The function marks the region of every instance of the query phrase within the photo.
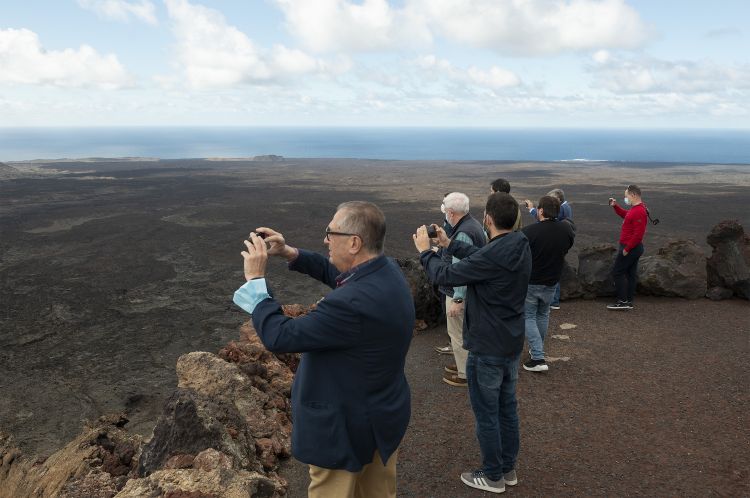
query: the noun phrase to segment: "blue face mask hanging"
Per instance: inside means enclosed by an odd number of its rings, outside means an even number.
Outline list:
[[[627,205],[631,205],[631,202],[629,197],[624,197],[624,203]]]

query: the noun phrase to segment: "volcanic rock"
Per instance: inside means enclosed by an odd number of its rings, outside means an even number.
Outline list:
[[[413,297],[417,320],[422,320],[430,327],[435,327],[440,323],[442,314],[442,306],[437,288],[428,281],[426,274],[419,260],[415,259],[404,258],[396,260],[400,267],[408,283]]]
[[[256,472],[231,470],[224,468],[219,468],[208,472],[200,469],[181,469],[159,470],[144,478],[138,479],[130,479],[116,498],[234,498],[275,498],[285,496],[285,490],[273,479]]]
[[[733,290],[724,288],[716,286],[717,287],[711,287],[706,293],[706,297],[711,300],[716,301],[722,300],[729,299],[733,297]]]
[[[579,253],[578,279],[580,284],[580,289],[583,297],[589,299],[604,296],[611,296],[615,294],[614,283],[612,276],[612,269],[616,256],[617,250],[612,244],[602,244],[583,248]]]
[[[567,261],[565,261],[560,279],[560,296],[561,300],[574,299],[582,296],[583,294],[577,272]]]
[[[682,297],[692,299],[703,298],[706,293],[706,259],[702,249],[693,241],[671,241],[665,246],[659,249],[656,255],[643,257],[639,261],[639,271],[638,292],[647,295]]]
[[[122,427],[126,421],[120,414],[101,417],[95,424],[86,427],[82,433],[63,448],[43,461],[29,461],[24,458],[8,436],[0,435],[0,498],[51,497],[74,498],[112,498],[124,485],[128,478],[134,476],[141,440],[140,436],[130,434]]]
[[[190,389],[178,389],[170,396],[158,421],[152,438],[144,448],[139,464],[139,475],[147,475],[161,468],[175,454],[190,454],[194,455],[207,448],[216,448],[230,456],[238,469],[260,470],[255,454],[254,442],[248,431],[238,430],[233,438],[227,427],[240,428],[244,426],[243,418],[233,402],[224,398],[215,399]]]
[[[750,237],[745,233],[741,224],[735,220],[725,220],[715,226],[707,237],[707,242],[713,247],[713,253],[707,262],[708,288],[717,287],[731,290],[735,296],[750,299]],[[720,296],[722,292],[714,292],[713,296]]]

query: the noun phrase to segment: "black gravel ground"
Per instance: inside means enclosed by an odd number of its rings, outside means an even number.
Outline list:
[[[750,375],[745,361],[750,351],[750,307],[746,301],[717,302],[659,298],[642,298],[633,312],[613,312],[605,309],[605,300],[564,302],[560,311],[553,312],[545,348],[548,358],[570,358],[551,362],[549,373],[520,372],[518,391],[521,428],[521,450],[517,466],[519,485],[505,490],[509,496],[750,496],[750,465],[747,458],[750,435]],[[432,347],[448,342],[444,328],[427,331],[414,338],[406,365],[412,392],[412,421],[400,451],[398,495],[404,497],[475,497],[492,495],[468,488],[460,482],[459,473],[479,467],[480,453],[474,434],[474,421],[466,390],[441,383],[441,370],[451,357],[436,354]],[[307,467],[291,461],[281,473],[289,480],[291,498],[306,497]],[[577,327],[563,331],[561,324],[573,324]]]

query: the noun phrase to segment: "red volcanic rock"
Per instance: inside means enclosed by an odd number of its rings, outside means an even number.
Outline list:
[[[162,468],[167,469],[175,469],[192,468],[195,456],[188,454],[177,454],[169,458]]]
[[[228,469],[232,468],[232,462],[228,456],[212,448],[209,448],[196,455],[193,464],[193,468],[203,470],[207,472],[221,468]]]

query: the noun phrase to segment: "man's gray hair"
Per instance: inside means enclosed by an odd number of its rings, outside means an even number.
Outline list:
[[[547,195],[556,197],[560,202],[561,204],[565,201],[565,197],[564,193],[562,189],[557,188],[548,192]]]
[[[344,232],[355,234],[359,236],[363,242],[363,246],[368,252],[380,255],[383,251],[386,229],[385,217],[382,211],[373,203],[362,201],[351,201],[340,204],[336,210],[345,212],[341,221],[339,229]]]
[[[457,192],[450,193],[444,198],[443,203],[446,209],[450,209],[457,213],[464,214],[468,213],[470,208],[470,204],[469,197],[463,193]]]

